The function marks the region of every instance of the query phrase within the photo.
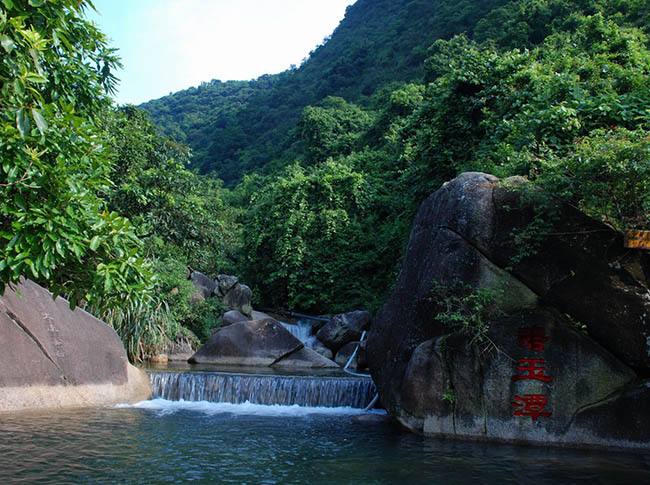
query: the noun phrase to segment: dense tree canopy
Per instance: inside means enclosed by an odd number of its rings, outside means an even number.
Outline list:
[[[631,1],[576,2],[519,0],[495,10],[477,23],[480,42],[461,35],[434,42],[424,63],[424,82],[379,90],[364,108],[334,98],[304,110],[295,137],[300,143],[302,166],[272,174],[254,186],[242,185],[254,194],[247,201],[251,208],[244,212],[244,224],[255,228],[254,244],[246,245],[250,275],[254,273],[267,301],[283,301],[317,310],[359,305],[378,306],[396,268],[414,211],[431,192],[462,171],[481,170],[500,176],[523,175],[550,193],[619,229],[650,227],[650,163],[649,159],[650,53],[646,33],[636,25],[643,14],[642,3]],[[329,226],[319,216],[329,203],[344,200],[351,190],[343,185],[329,187],[335,195],[317,199],[319,181],[325,177],[324,167],[343,167],[362,182],[353,193],[363,204],[363,210],[350,211],[347,207],[334,218],[348,230],[339,234],[348,246],[337,245],[318,236]],[[541,27],[530,13],[535,11],[546,20]],[[328,267],[327,278],[314,274],[315,269]],[[333,282],[344,284],[345,288],[329,294]],[[282,208],[275,217],[261,218],[260,214],[272,214],[275,206]]]
[[[209,336],[222,310],[214,303],[191,303],[194,289],[186,278],[188,265],[209,274],[233,272],[253,286],[257,304],[326,313],[358,307],[377,309],[394,278],[415,210],[426,196],[460,171],[483,170],[502,177],[522,175],[555,200],[563,200],[618,229],[650,228],[650,54],[647,28],[650,9],[644,0],[478,0],[358,0],[334,34],[297,69],[247,82],[211,82],[144,105],[158,126],[153,125],[147,114],[133,107],[113,108],[107,97],[116,82],[111,73],[118,61],[101,32],[82,18],[87,3],[68,0],[0,0],[0,286],[27,275],[80,303],[116,327],[135,359],[190,328],[203,340]],[[217,178],[198,174],[191,167],[221,176],[229,189]]]
[[[348,8],[345,18],[331,36],[312,52],[302,65],[276,75],[267,75],[246,83],[222,83],[215,81],[143,104],[166,133],[188,143],[195,153],[194,166],[206,173],[213,172],[229,185],[233,185],[245,174],[258,169],[290,164],[302,154],[299,147],[294,146],[298,139],[294,132],[302,111],[306,106],[319,104],[329,96],[337,96],[358,104],[365,104],[378,89],[387,84],[421,79],[427,48],[436,38],[447,38],[463,32],[471,33],[482,16],[493,8],[505,4],[506,0],[359,0]],[[268,164],[281,158],[281,163]]]
[[[140,255],[141,246],[130,223],[115,213],[109,211],[100,196],[109,186],[110,164],[101,144],[101,135],[96,123],[98,115],[108,109],[110,104],[106,95],[115,84],[110,70],[118,63],[114,52],[107,47],[104,36],[82,17],[85,3],[71,0],[39,1],[4,1],[0,9],[0,131],[0,157],[2,164],[0,175],[0,288],[24,275],[46,283],[54,292],[66,294],[74,304],[82,300],[109,306],[111,300],[119,300],[125,293],[147,293],[152,283],[150,270]]]

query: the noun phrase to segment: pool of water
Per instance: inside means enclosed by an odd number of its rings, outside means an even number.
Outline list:
[[[287,406],[266,406],[247,404],[190,403],[153,400],[136,406],[51,413],[27,413],[0,415],[0,483],[173,483],[191,481],[198,483],[352,483],[505,484],[610,483],[633,484],[650,483],[650,455],[633,452],[598,452],[536,447],[520,447],[427,439],[404,432],[392,423],[369,418],[363,411],[346,408],[311,409]]]

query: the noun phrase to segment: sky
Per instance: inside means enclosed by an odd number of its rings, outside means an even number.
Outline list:
[[[125,68],[116,73],[121,81],[116,101],[121,104],[131,103],[136,104],[215,79],[225,80],[246,80],[287,70],[292,64],[298,65],[326,36],[330,35],[344,16],[345,8],[355,0],[92,0],[98,12],[91,12],[89,16],[111,40],[111,45],[118,48]]]

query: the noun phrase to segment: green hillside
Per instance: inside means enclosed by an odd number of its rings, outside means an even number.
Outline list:
[[[108,97],[116,82],[110,71],[119,62],[103,35],[83,18],[83,8],[72,0],[53,0],[36,6],[26,1],[9,3],[10,23],[0,11],[4,55],[0,57],[1,115],[0,159],[0,288],[26,275],[55,292],[81,304],[117,328],[134,360],[188,329],[205,339],[218,323],[216,307],[191,304],[192,286],[187,280],[187,265],[210,274],[235,274],[252,287],[258,308],[287,308],[323,314],[358,308],[378,309],[395,278],[414,213],[425,198],[446,181],[465,171],[485,171],[501,177],[524,176],[542,211],[531,226],[514,235],[523,259],[550,238],[544,210],[559,199],[618,230],[650,228],[650,55],[648,31],[650,4],[647,0],[530,0],[467,2],[408,0],[358,0],[334,34],[300,68],[248,82],[212,82],[146,104],[157,128],[143,111],[130,107],[116,110]],[[62,35],[75,41],[52,50],[44,39],[60,39]],[[223,177],[226,187],[216,177],[198,174],[192,167]],[[641,271],[650,274],[650,260],[645,258]],[[70,9],[68,18],[60,17],[60,8]]]
[[[188,143],[194,150],[194,166],[223,178],[229,186],[244,178],[227,196],[243,231],[232,265],[254,288],[262,304],[325,312],[357,306],[377,307],[394,277],[414,212],[427,195],[463,170],[483,170],[500,176],[521,175],[616,228],[646,227],[650,210],[650,182],[647,135],[650,100],[650,62],[646,32],[649,6],[643,0],[533,0],[465,2],[413,0],[358,0],[329,40],[298,69],[244,83],[210,83],[144,105],[162,129]],[[524,257],[543,237],[544,220],[518,236]]]
[[[294,159],[302,154],[291,134],[303,108],[330,96],[339,96],[347,100],[363,104],[383,85],[421,79],[424,73],[423,64],[428,47],[438,38],[444,39],[463,32],[472,33],[478,21],[494,8],[506,4],[505,0],[456,1],[446,0],[360,0],[348,8],[345,18],[327,41],[312,52],[308,60],[299,68],[248,82],[225,82],[213,81],[142,105],[166,134],[188,144],[194,151],[193,165],[205,173],[213,172],[229,184],[238,181],[243,174],[267,165],[273,158]]]

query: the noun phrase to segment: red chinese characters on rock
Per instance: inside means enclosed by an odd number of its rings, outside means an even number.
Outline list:
[[[546,368],[544,359],[528,358],[523,358],[518,360],[518,364],[517,371],[519,374],[512,377],[512,381],[531,380],[535,380],[545,382],[552,382],[553,377],[545,374]]]
[[[516,395],[512,404],[515,409],[513,415],[516,416],[531,417],[534,423],[539,417],[551,417],[551,412],[545,410],[545,408],[548,403],[548,396],[541,394],[527,394],[525,395]]]
[[[512,404],[514,416],[525,417],[530,417],[534,423],[539,417],[549,417],[553,414],[545,409],[548,404],[548,396],[543,394],[519,394],[514,396]],[[525,357],[518,359],[517,364],[516,373],[512,378],[512,382],[527,381],[539,381],[545,383],[549,383],[553,381],[553,376],[547,374],[546,361],[542,358],[535,358]],[[538,326],[533,327],[520,328],[518,334],[518,346],[532,352],[540,353],[545,350],[546,343],[550,340],[546,335],[544,327]]]
[[[544,327],[536,326],[535,327],[525,328],[519,328],[518,341],[519,346],[528,350],[536,352],[543,352],[545,349],[545,343],[550,339],[545,335],[545,331]]]

